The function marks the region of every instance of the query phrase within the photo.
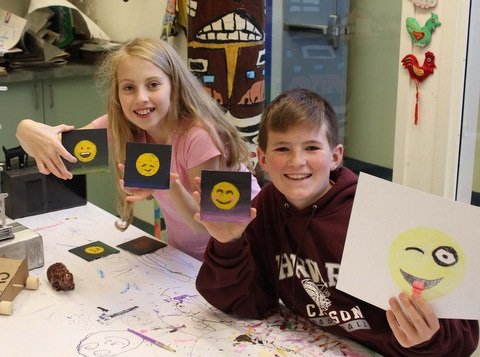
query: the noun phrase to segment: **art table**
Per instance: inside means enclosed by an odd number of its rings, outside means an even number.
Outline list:
[[[294,324],[286,322],[285,317],[273,316],[266,320],[239,320],[220,312],[205,301],[195,289],[195,278],[200,262],[169,246],[152,253],[139,256],[123,250],[119,253],[88,262],[68,250],[98,240],[114,247],[146,233],[132,226],[122,233],[114,228],[116,217],[87,202],[88,205],[19,219],[18,222],[38,232],[44,238],[45,266],[30,271],[31,275],[40,277],[40,289],[33,291],[25,290],[15,298],[13,315],[0,317],[0,329],[2,333],[2,355],[9,356],[169,356],[374,356],[372,352],[352,342],[335,337],[300,321]],[[54,291],[46,276],[46,269],[55,262],[62,262],[74,276],[75,289],[68,291]],[[144,339],[127,329],[142,333],[150,339]],[[151,339],[162,343],[172,350],[162,348]]]

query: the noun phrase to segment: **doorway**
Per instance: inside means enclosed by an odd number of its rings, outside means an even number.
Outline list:
[[[363,171],[388,180],[392,180],[398,65],[400,36],[401,6],[398,2],[353,0],[274,0],[271,4],[267,4],[267,12],[271,10],[271,80],[270,100],[284,90],[295,87],[304,87],[316,91],[331,103],[337,114],[345,151],[344,164],[355,172]]]
[[[461,144],[459,162],[457,186],[457,199],[476,206],[480,206],[480,77],[478,74],[478,68],[480,64],[480,49],[478,46],[480,39],[480,5],[478,1],[471,1],[467,58],[467,62],[465,78],[465,91],[462,114],[463,118],[462,123]]]

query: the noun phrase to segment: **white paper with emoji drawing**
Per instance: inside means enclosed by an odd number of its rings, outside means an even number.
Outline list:
[[[428,300],[440,318],[480,319],[480,227],[480,208],[463,203],[457,202],[397,184],[361,172],[359,179],[336,288],[383,309],[388,309],[388,299],[402,291],[410,294],[418,294]]]

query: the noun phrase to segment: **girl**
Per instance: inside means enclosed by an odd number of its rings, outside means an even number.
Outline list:
[[[85,128],[108,128],[114,162],[119,163],[117,170],[119,193],[119,215],[126,224],[120,229],[126,229],[131,221],[133,214],[132,202],[139,201],[152,195],[157,201],[166,223],[168,243],[201,261],[209,236],[204,227],[193,219],[193,214],[198,208],[191,195],[194,189],[194,177],[200,176],[202,170],[247,170],[249,155],[247,147],[234,126],[226,120],[221,109],[187,67],[172,47],[160,39],[146,38],[137,38],[126,43],[106,57],[100,68],[100,79],[108,81],[109,89],[107,104],[107,114],[91,122]],[[124,187],[122,178],[126,144],[130,141],[172,145],[171,182],[169,190],[156,190]],[[17,137],[26,152],[35,158],[39,171],[45,174],[52,173],[61,178],[72,178],[71,174],[64,166],[61,157],[71,162],[77,161],[60,143],[57,135],[74,127],[65,125],[52,127],[27,119],[18,124]],[[260,190],[252,174],[252,197]]]

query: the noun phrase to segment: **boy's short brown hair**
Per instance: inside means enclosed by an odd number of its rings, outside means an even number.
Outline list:
[[[308,89],[295,88],[287,90],[275,98],[267,107],[263,113],[260,125],[258,139],[258,145],[262,151],[266,151],[269,131],[284,133],[290,128],[297,125],[309,125],[313,129],[317,129],[326,124],[326,135],[329,144],[332,148],[339,144],[339,134],[337,118],[335,113],[328,101],[318,94]]]

